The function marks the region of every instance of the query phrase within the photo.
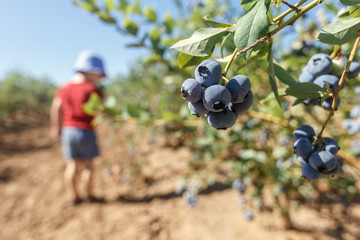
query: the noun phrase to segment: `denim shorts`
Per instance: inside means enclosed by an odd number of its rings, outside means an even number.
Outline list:
[[[99,151],[96,139],[96,136],[94,132],[90,130],[80,129],[72,127],[66,127],[62,129],[61,139],[62,141],[62,146],[63,152],[65,159],[70,160],[90,160],[95,157],[99,155]]]

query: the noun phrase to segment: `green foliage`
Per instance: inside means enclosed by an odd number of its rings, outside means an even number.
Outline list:
[[[355,38],[360,27],[360,19],[359,17],[355,18],[351,17],[345,17],[341,18],[337,21],[333,23],[326,25],[321,31],[317,39],[321,41],[321,42],[329,44],[338,45],[344,44]]]
[[[50,106],[53,97],[56,90],[55,86],[49,82],[49,79],[45,78],[36,78],[27,74],[23,73],[19,71],[14,71],[7,74],[0,82],[0,121],[5,118],[10,117],[14,114],[35,114],[47,115],[49,111]]]

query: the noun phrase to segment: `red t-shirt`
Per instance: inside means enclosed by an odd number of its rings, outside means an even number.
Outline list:
[[[83,111],[82,104],[88,101],[90,94],[94,92],[98,94],[102,100],[103,94],[101,90],[94,84],[90,82],[85,82],[83,83],[69,83],[64,86],[57,94],[62,100],[61,105],[63,112],[62,119],[62,123],[63,127],[70,126],[82,129],[92,130],[93,128],[91,123],[95,116],[88,115]]]

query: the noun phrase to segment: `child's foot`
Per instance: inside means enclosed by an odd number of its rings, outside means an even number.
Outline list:
[[[74,199],[69,202],[69,205],[72,206],[76,206],[82,203],[84,201],[80,198],[78,197]]]
[[[90,203],[104,203],[106,202],[104,198],[102,197],[90,196],[86,198],[85,202]]]

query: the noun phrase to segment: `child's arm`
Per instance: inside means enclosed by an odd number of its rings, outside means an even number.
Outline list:
[[[60,139],[61,131],[61,124],[62,124],[61,120],[62,116],[61,103],[61,99],[59,96],[55,96],[52,103],[50,110],[50,134],[52,138],[57,140]]]

